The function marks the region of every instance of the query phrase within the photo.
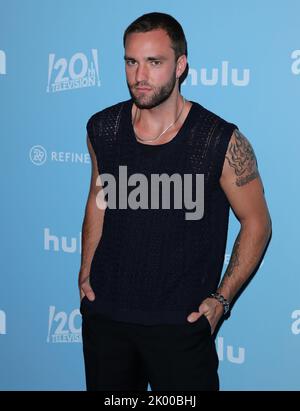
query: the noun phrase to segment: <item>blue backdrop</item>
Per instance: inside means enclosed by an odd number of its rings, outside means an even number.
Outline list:
[[[81,390],[85,388],[81,338],[81,322],[77,284],[81,247],[81,227],[89,186],[91,165],[86,145],[86,121],[96,111],[129,97],[124,74],[122,35],[128,24],[144,12],[159,11],[170,13],[182,23],[188,41],[190,73],[181,91],[185,97],[196,101],[237,125],[251,141],[256,153],[273,222],[273,239],[259,271],[235,305],[229,320],[224,323],[216,339],[220,365],[221,390],[299,390],[300,288],[298,245],[299,162],[300,36],[300,4],[298,0],[207,1],[201,0],[174,1],[118,0],[44,0],[0,0],[0,87],[1,115],[0,129],[3,152],[1,159],[2,194],[1,199],[2,234],[1,243],[0,336],[0,390]],[[224,263],[226,267],[239,224],[231,218],[229,238]]]

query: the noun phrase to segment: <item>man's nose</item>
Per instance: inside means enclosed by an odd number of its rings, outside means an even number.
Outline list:
[[[135,79],[137,83],[139,83],[147,80],[148,79],[147,68],[144,64],[139,64],[137,69],[136,72],[136,77]]]

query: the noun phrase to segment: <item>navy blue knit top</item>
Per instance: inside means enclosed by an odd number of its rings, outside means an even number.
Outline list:
[[[108,173],[114,176],[118,192],[120,184],[124,194],[124,179],[120,179],[120,166],[126,166],[127,178],[136,173],[143,174],[149,183],[149,196],[148,207],[126,208],[116,201],[116,207],[106,207],[102,235],[92,261],[90,273],[90,283],[97,297],[92,303],[85,297],[80,305],[82,314],[100,313],[114,320],[148,325],[163,324],[185,324],[189,313],[196,311],[202,300],[215,291],[220,279],[224,258],[228,225],[229,203],[219,183],[227,147],[235,125],[226,121],[194,102],[180,130],[172,140],[162,145],[151,145],[138,142],[135,137],[131,120],[132,100],[127,100],[94,114],[87,123],[87,131],[97,158],[99,174]],[[160,175],[165,173],[169,176],[176,174],[183,178],[185,174],[192,175],[192,196],[196,194],[196,174],[203,174],[204,208],[202,219],[186,219],[187,209],[184,202],[182,208],[176,208],[171,200],[169,208],[163,207],[161,200],[157,208],[151,207],[151,194],[150,181],[153,174]],[[128,185],[126,189],[128,194],[138,186]]]

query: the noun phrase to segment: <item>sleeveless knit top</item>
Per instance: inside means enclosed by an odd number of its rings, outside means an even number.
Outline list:
[[[229,203],[219,184],[227,147],[233,131],[237,126],[227,122],[194,101],[181,128],[171,141],[160,145],[151,145],[138,142],[135,138],[131,120],[131,112],[133,101],[131,99],[107,108],[93,115],[87,123],[87,132],[96,155],[99,174],[108,173],[114,177],[116,182],[116,207],[106,207],[102,235],[92,260],[90,275],[90,282],[97,298],[92,303],[84,296],[81,305],[81,313],[88,314],[99,313],[114,320],[148,325],[165,324],[187,324],[187,316],[193,311],[197,311],[202,300],[215,291],[220,279],[224,258],[228,227]],[[192,175],[192,197],[195,201],[197,186],[202,182],[196,179],[196,174],[203,175],[202,185],[204,190],[203,211],[201,218],[195,219],[186,218],[187,214],[196,211],[187,208],[183,200],[181,208],[176,208],[172,196],[174,189],[170,191],[170,208],[163,207],[161,199],[157,208],[151,207],[151,178],[154,174],[171,176],[175,173],[183,182],[185,174]],[[120,199],[118,194],[120,189],[129,196],[132,191],[137,189],[139,184],[127,184],[129,177],[136,173],[144,175],[148,182],[148,200],[147,207],[124,207],[124,198]],[[120,177],[120,167],[127,172],[127,181]],[[163,192],[161,198],[167,193]]]

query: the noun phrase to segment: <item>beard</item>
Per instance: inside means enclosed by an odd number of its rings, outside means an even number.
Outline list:
[[[131,96],[136,106],[140,109],[151,109],[157,106],[167,100],[172,93],[175,87],[176,83],[176,72],[175,69],[170,80],[166,84],[160,87],[155,88],[153,94],[149,96],[141,96],[137,97],[133,91],[136,86],[149,86],[143,83],[138,83],[131,87],[127,81],[127,85]]]

